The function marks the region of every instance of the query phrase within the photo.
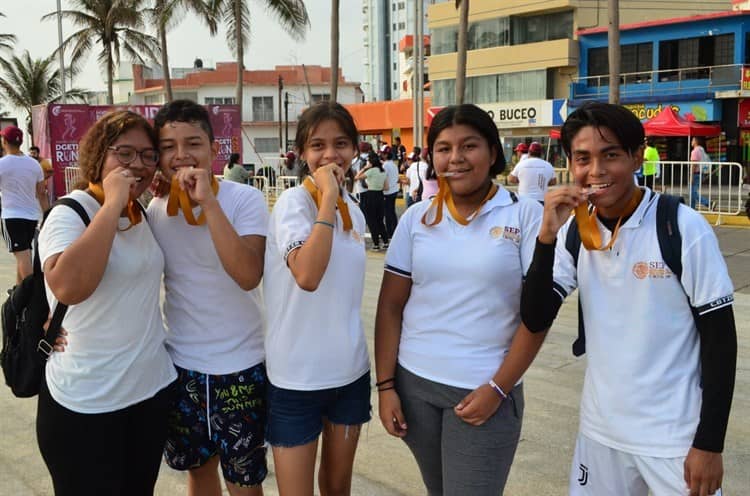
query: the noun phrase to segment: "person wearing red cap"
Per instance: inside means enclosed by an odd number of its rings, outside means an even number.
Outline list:
[[[44,174],[37,161],[21,152],[20,147],[23,140],[23,133],[17,126],[7,126],[0,131],[4,155],[0,160],[0,186],[2,214],[2,233],[10,252],[15,255],[17,266],[17,283],[32,273],[31,246],[40,215],[40,206],[43,212],[50,208],[45,189]]]
[[[541,158],[542,150],[540,143],[536,142],[532,142],[528,148],[528,158],[522,160],[517,163],[512,172],[508,175],[508,179],[511,184],[519,184],[518,191],[519,196],[527,196],[544,204],[544,196],[547,191],[548,186],[556,184],[556,179],[554,169],[550,163]]]
[[[520,162],[520,161],[525,159],[528,158],[528,146],[525,142],[521,142],[516,146],[514,150],[516,154],[516,159],[517,157],[516,163]]]

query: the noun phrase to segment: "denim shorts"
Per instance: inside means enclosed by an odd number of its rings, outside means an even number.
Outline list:
[[[369,371],[352,383],[339,387],[320,390],[306,391],[283,389],[268,383],[268,400],[269,414],[266,438],[270,446],[283,447],[302,446],[316,439],[322,431],[324,418],[334,425],[358,426],[369,421],[371,417],[370,393],[371,387]]]
[[[167,439],[164,451],[165,460],[170,467],[177,470],[187,470],[200,467],[215,455],[219,455],[223,475],[226,481],[243,487],[260,485],[267,475],[266,452],[264,437],[266,425],[266,406],[265,401],[267,382],[264,362],[243,371],[224,375],[211,375],[176,367],[178,372],[177,391],[168,420]]]

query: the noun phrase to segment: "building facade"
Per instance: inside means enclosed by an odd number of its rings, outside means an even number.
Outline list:
[[[518,142],[535,140],[546,144],[550,130],[562,123],[567,114],[567,101],[570,81],[577,76],[580,57],[577,35],[578,29],[607,26],[608,16],[605,1],[575,0],[545,0],[533,2],[522,0],[471,0],[469,14],[466,101],[474,103],[490,111],[504,139],[506,157],[511,157],[513,148]],[[431,55],[429,59],[429,77],[432,87],[432,102],[435,107],[454,103],[457,54],[458,13],[452,0],[429,5],[427,12],[431,37]],[[689,12],[706,10],[699,0],[684,0],[680,2],[659,2],[645,9],[643,0],[620,0],[620,23],[630,23],[679,16]]]
[[[242,162],[257,167],[267,163],[276,164],[281,152],[291,149],[296,132],[298,116],[312,103],[330,99],[331,70],[326,66],[277,66],[272,70],[246,70],[244,74],[242,121]],[[191,72],[183,72],[184,78],[171,79],[174,99],[186,98],[205,105],[214,104],[235,104],[236,62],[216,63],[216,68],[196,68]],[[133,65],[134,92],[130,104],[162,104],[165,100],[163,79],[147,79],[143,66]],[[343,104],[359,103],[363,101],[363,94],[358,83],[350,82],[340,75],[338,94],[338,101]]]
[[[415,31],[415,12],[416,0],[362,0],[363,30],[365,53],[365,80],[362,85],[366,100],[371,101],[396,100],[405,97],[401,77],[404,66],[399,63],[400,49],[399,43],[408,35],[413,35]],[[429,5],[436,0],[423,0],[423,14]],[[429,36],[429,30],[425,20],[424,34]]]

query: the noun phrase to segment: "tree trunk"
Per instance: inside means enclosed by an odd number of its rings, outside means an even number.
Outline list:
[[[244,121],[243,117],[243,88],[244,66],[244,47],[242,41],[242,0],[234,0],[235,21],[236,29],[235,36],[237,55],[237,71],[236,94],[236,102],[240,108],[241,122]]]
[[[456,105],[464,104],[466,81],[467,50],[468,48],[468,24],[469,0],[460,0],[459,9],[459,22],[457,46],[457,62],[455,89]]]
[[[113,76],[114,68],[113,64],[112,55],[111,45],[106,45],[107,63],[107,102],[109,105],[113,105]]]
[[[337,98],[339,74],[339,0],[332,0],[331,27],[331,69],[330,98],[332,102],[336,102]]]
[[[163,22],[159,22],[159,35],[161,47],[161,58],[164,82],[165,98],[165,103],[169,103],[173,101],[173,96],[171,84],[171,79],[169,66],[168,55],[166,31],[166,27]]]

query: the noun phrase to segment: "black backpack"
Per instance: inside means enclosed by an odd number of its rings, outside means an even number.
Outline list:
[[[68,305],[58,303],[56,307],[46,334],[43,327],[48,318],[50,310],[45,292],[44,275],[42,271],[38,250],[38,240],[34,241],[34,251],[33,272],[8,291],[8,297],[1,308],[2,333],[3,337],[0,362],[6,383],[16,397],[32,397],[39,393],[45,365],[50,355]],[[61,198],[52,206],[64,205],[76,211],[87,227],[90,221],[86,212],[78,202],[70,198]]]
[[[681,258],[682,250],[682,242],[677,219],[679,205],[685,201],[680,197],[662,194],[657,198],[656,215],[656,227],[659,246],[663,260],[678,280],[681,282],[682,266]],[[565,246],[573,258],[576,269],[581,244],[581,240],[577,223],[573,220],[566,235]],[[580,295],[579,293],[578,308],[578,336],[572,347],[574,356],[580,356],[584,354],[586,345],[585,330]]]

